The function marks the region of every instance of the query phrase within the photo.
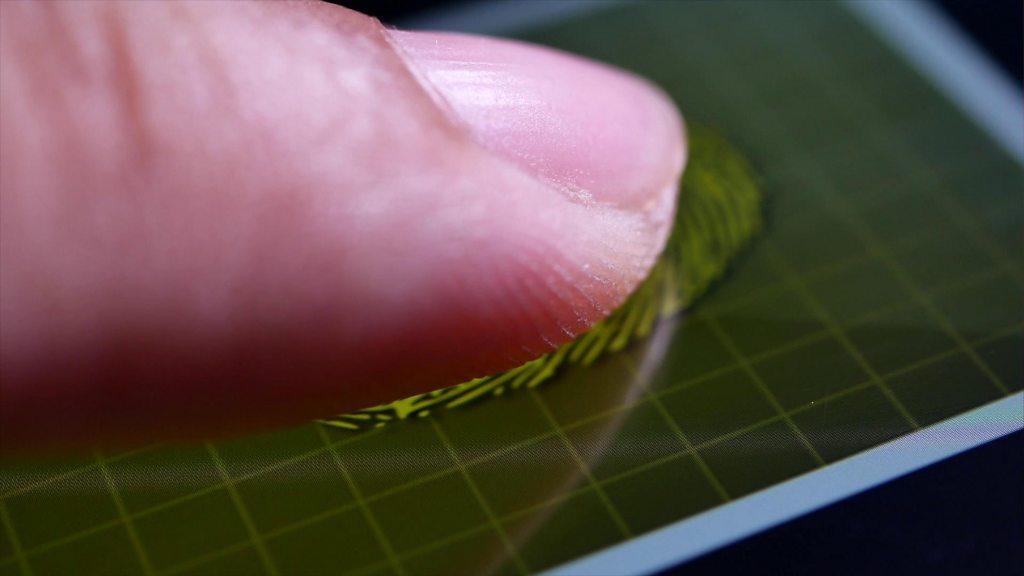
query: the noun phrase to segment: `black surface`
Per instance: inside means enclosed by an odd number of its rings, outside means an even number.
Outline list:
[[[827,574],[831,576],[877,574],[928,574],[1001,575],[1024,574],[1024,431],[1015,433],[782,525],[663,573],[687,576],[734,574]]]
[[[333,3],[342,5],[376,17],[389,23],[396,19],[415,15],[429,9],[448,7],[462,3],[457,0],[328,0]]]
[[[954,20],[1008,72],[1015,78],[1019,86],[1024,76],[1024,45],[1022,45],[1022,28],[1024,28],[1024,3],[1020,0],[934,0],[938,5]]]
[[[931,0],[954,20],[1008,72],[1021,84],[1024,73],[1024,46],[1022,42],[1022,23],[1024,19],[1024,3],[1020,0]],[[451,7],[464,3],[458,0],[331,0],[334,2],[374,16],[389,23],[399,19],[416,15],[430,9]]]

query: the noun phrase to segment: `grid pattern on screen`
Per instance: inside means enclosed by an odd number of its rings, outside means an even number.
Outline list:
[[[521,574],[552,566],[799,475],[1018,390],[1024,380],[1019,360],[1024,332],[1021,171],[950,105],[839,7],[828,4],[664,3],[615,9],[537,32],[529,37],[621,65],[653,78],[675,97],[690,118],[718,127],[760,168],[771,200],[768,231],[737,264],[732,275],[685,318],[668,321],[644,346],[607,358],[591,369],[571,369],[552,384],[430,417],[356,435],[312,425],[238,441],[97,455],[78,461],[6,463],[0,473],[0,574],[89,573],[307,573],[396,574],[483,572]]]

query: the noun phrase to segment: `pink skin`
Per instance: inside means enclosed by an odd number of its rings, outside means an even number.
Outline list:
[[[679,115],[662,93],[627,73],[550,50],[480,37],[388,32],[375,21],[352,11],[317,3],[4,3],[0,4],[0,362],[0,420],[3,451],[195,437],[284,425],[376,403],[508,368],[566,342],[614,309],[644,276],[666,239],[686,150]]]

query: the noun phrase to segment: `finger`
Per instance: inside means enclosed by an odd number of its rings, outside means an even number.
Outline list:
[[[191,436],[290,423],[369,405],[509,368],[564,343],[610,312],[644,276],[665,241],[685,152],[680,117],[662,94],[631,75],[546,49],[475,37],[397,33],[358,13],[321,3],[3,3],[0,150],[3,448]]]

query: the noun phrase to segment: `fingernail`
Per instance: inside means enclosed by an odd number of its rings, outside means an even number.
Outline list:
[[[686,149],[681,117],[667,96],[647,81],[618,69],[555,50],[514,41],[459,34],[390,31],[393,40],[417,74],[483,146],[521,166],[535,176],[579,199],[639,210],[663,202],[667,187],[674,191],[685,161]]]

